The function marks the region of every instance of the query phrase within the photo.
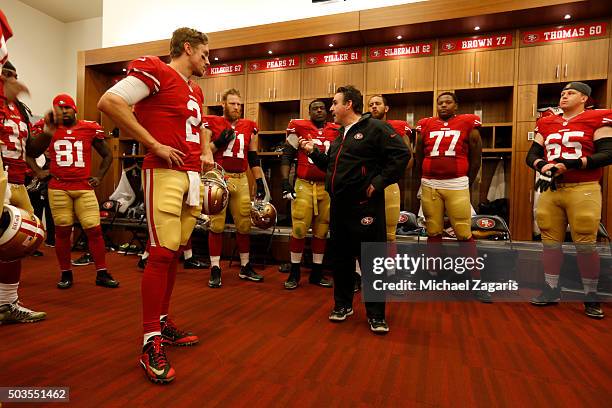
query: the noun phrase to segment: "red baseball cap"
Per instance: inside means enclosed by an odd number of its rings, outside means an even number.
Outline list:
[[[77,110],[76,105],[73,99],[70,95],[66,94],[58,94],[53,100],[53,106],[56,107],[56,106],[60,107],[64,106],[69,107],[75,110],[75,113]]]

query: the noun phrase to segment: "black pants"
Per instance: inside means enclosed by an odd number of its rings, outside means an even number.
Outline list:
[[[34,191],[32,192],[28,192],[32,206],[33,206],[35,215],[42,221],[43,213],[43,209],[45,214],[46,234],[46,243],[54,245],[55,241],[55,228],[49,203],[48,197],[43,197],[40,191]]]
[[[343,201],[332,198],[330,214],[330,242],[329,242],[334,282],[334,298],[336,307],[352,307],[354,293],[353,289],[355,266],[355,259],[361,260],[361,242],[386,242],[385,202],[383,194],[378,194],[365,202]],[[368,318],[385,318],[385,302],[366,302],[365,305]],[[366,282],[373,280],[371,276],[365,276],[373,273],[365,271],[369,268],[362,268],[363,278]]]

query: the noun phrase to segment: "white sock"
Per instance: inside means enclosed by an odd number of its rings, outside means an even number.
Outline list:
[[[290,252],[290,255],[291,263],[301,263],[302,255],[302,253],[300,253]]]
[[[211,264],[212,267],[217,266],[215,267],[220,267],[220,256],[210,256]]]
[[[159,331],[155,331],[157,332],[153,332],[145,333],[143,337],[143,347],[152,337],[157,336],[161,336],[161,332]]]
[[[187,260],[193,257],[193,253],[192,249],[186,249],[188,250],[184,250],[184,259]]]
[[[15,302],[18,298],[17,292],[18,290],[19,282],[11,284],[0,283],[0,305],[7,304]]]
[[[313,253],[312,258],[313,256],[313,263],[318,264],[322,264],[323,262],[323,260],[324,254],[321,254]]]
[[[360,276],[362,275],[359,263],[357,260],[355,263],[355,269],[356,273],[360,275]]]
[[[241,266],[245,266],[248,262],[249,264],[249,254],[248,252],[246,253],[240,253],[240,260]]]
[[[141,256],[142,261],[143,260],[146,260],[149,256],[149,252],[145,250]]]
[[[599,281],[598,278],[592,279],[586,278],[582,278],[583,288],[585,294],[592,293],[596,293]]]
[[[557,275],[545,274],[545,280],[548,285],[552,288],[557,288],[558,286],[559,279],[559,275]]]
[[[160,322],[161,322],[165,319],[166,319],[168,315],[166,314],[164,315],[160,315]]]

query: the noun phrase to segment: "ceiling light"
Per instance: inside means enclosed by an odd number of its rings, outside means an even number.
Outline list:
[[[571,15],[570,14],[566,14],[564,17],[565,20],[567,20],[571,19]]]
[[[274,52],[272,50],[268,50],[268,54],[272,54]]]
[[[480,29],[480,27],[479,26],[475,26],[474,29],[475,31],[479,31]]]
[[[123,72],[127,72],[127,69],[125,68],[122,69]]]
[[[402,35],[398,35],[396,38],[397,40],[401,40],[403,38]]]
[[[218,61],[220,59],[218,57],[214,57],[214,61]]]
[[[329,43],[329,45],[328,45],[330,48],[334,46],[334,44],[333,43]]]

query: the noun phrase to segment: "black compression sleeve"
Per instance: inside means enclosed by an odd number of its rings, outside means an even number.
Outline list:
[[[530,149],[527,154],[526,159],[526,164],[530,167],[535,169],[539,171],[546,163],[544,159],[544,147],[538,143],[534,141],[532,144]],[[537,167],[534,167],[534,162],[539,159],[542,159],[543,161],[539,163]]]
[[[260,163],[257,157],[257,152],[253,151],[248,151],[247,156],[249,165],[251,168],[260,166]]]
[[[595,141],[594,142],[596,152],[592,155],[587,158],[587,163],[586,168],[589,169],[604,167],[612,164],[612,137],[608,137],[606,138],[602,138]]]

